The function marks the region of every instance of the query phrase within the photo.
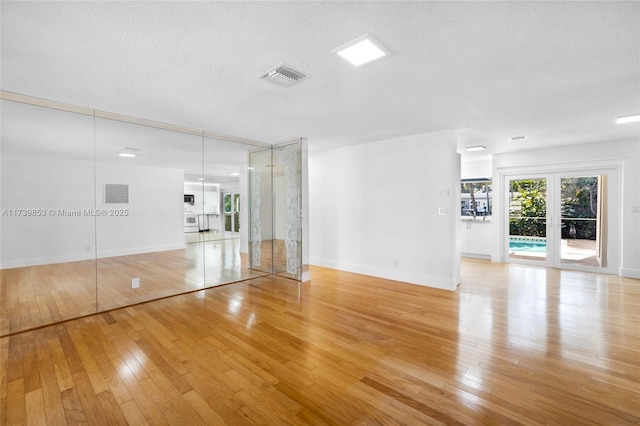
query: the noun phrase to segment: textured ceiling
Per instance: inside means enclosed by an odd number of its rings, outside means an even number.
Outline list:
[[[312,150],[450,128],[458,130],[460,147],[484,143],[489,148],[484,154],[547,146],[640,137],[640,124],[614,125],[616,116],[640,112],[640,2],[44,2],[2,2],[1,89],[73,104],[274,143],[300,136],[309,138]],[[390,57],[355,69],[330,50],[367,32],[374,34],[392,53]],[[283,61],[311,77],[285,89],[256,78],[261,72]],[[525,142],[508,142],[508,136],[528,135]]]

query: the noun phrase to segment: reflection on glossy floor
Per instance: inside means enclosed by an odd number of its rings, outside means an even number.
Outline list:
[[[561,259],[562,263],[573,264],[596,267],[601,266],[596,255],[597,251],[597,240],[573,239],[563,239],[562,244]]]
[[[303,284],[277,277],[267,277],[138,305],[0,340],[1,424],[46,422],[54,426],[86,421],[90,424],[476,424],[639,424],[640,416],[640,280],[525,266],[465,260],[462,266],[463,283],[455,293],[321,268],[312,268],[312,282]]]
[[[218,240],[231,239],[239,239],[239,233],[220,232],[216,230],[210,230],[212,231],[195,232],[191,232],[185,233],[185,244],[194,243],[210,241]]]
[[[239,253],[239,238],[224,240],[213,240],[201,243],[187,244],[186,249],[106,258],[96,260],[0,270],[0,336],[15,332],[93,313],[102,311],[171,295],[264,275],[264,273],[248,269],[246,256]],[[140,288],[132,289],[132,278],[140,278]]]
[[[570,264],[594,267],[600,267],[600,261],[596,255],[597,251],[597,243],[595,240],[573,239],[561,239],[561,262],[565,264]],[[548,254],[546,251],[540,251],[538,252],[526,250],[514,250],[510,249],[509,254],[509,258],[539,261],[545,261]]]

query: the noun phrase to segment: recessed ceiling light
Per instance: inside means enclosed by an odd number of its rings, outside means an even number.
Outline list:
[[[137,156],[136,154],[130,153],[122,152],[118,154],[120,155],[118,156],[128,158],[133,158]]]
[[[513,136],[515,137],[510,137],[509,140],[511,141],[515,141],[522,140],[526,139],[526,136]]]
[[[204,181],[206,179],[201,177],[197,179],[200,181]]]
[[[640,122],[640,112],[639,114],[635,114],[624,116],[618,117],[616,121],[616,124],[620,124],[636,122]]]
[[[481,151],[486,149],[486,147],[481,145],[476,146],[466,147],[465,150],[470,152],[477,151]]]
[[[337,54],[355,66],[359,66],[376,60],[388,55],[388,50],[383,46],[369,34],[365,34],[331,51]]]
[[[228,173],[229,176],[238,176],[241,174],[237,172],[231,172],[233,173]]]

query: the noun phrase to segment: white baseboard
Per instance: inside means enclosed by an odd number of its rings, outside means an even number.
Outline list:
[[[91,260],[97,259],[93,251],[59,256],[39,257],[9,260],[3,260],[0,266],[1,269],[5,269],[52,264]],[[98,251],[98,259],[156,252],[185,249],[186,243],[171,244],[123,249]]]
[[[475,258],[482,259],[491,260],[491,255],[479,254],[474,253],[470,253],[462,252],[461,255],[463,257]]]
[[[393,270],[366,265],[362,265],[319,258],[310,258],[309,264],[349,272],[377,277],[392,280],[430,287],[447,290],[455,290],[458,284],[457,280],[453,277],[449,278],[431,276],[406,272],[394,269]]]
[[[105,258],[121,256],[125,256],[148,253],[176,250],[185,249],[186,245],[185,243],[178,243],[174,244],[170,244],[153,246],[130,248],[125,249],[107,250],[99,250],[97,258]]]
[[[0,266],[3,269],[7,269],[34,266],[71,262],[91,260],[95,260],[95,254],[92,252],[87,252],[83,253],[71,254],[61,256],[39,257],[29,258],[23,259],[3,260]]]
[[[640,279],[640,270],[636,269],[626,268],[621,268],[620,271],[620,276],[630,278]]]

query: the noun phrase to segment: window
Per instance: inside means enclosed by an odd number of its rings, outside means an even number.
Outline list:
[[[492,181],[488,178],[477,178],[473,179],[461,179],[461,215],[464,219],[479,218],[486,219],[491,217],[493,204],[492,199]]]

